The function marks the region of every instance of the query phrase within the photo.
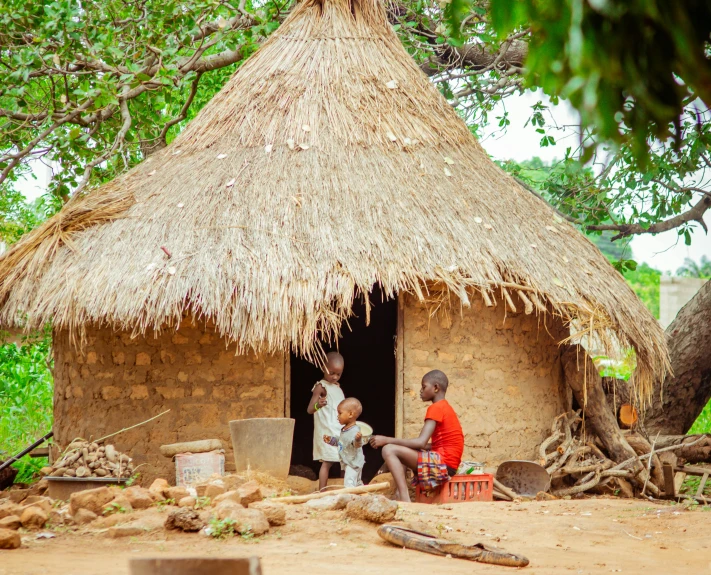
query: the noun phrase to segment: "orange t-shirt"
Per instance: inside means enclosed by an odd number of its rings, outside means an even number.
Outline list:
[[[443,461],[448,467],[456,469],[459,467],[463,453],[464,443],[464,436],[460,422],[454,410],[445,398],[431,405],[427,410],[425,418],[436,422],[435,430],[432,436],[432,451],[439,453]]]

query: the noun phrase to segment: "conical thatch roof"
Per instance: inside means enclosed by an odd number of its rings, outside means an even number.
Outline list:
[[[463,122],[408,56],[388,23],[379,0],[304,0],[270,39],[243,66],[172,144],[115,181],[66,206],[55,218],[23,240],[0,264],[0,322],[13,323],[21,316],[35,327],[53,318],[55,326],[76,328],[87,322],[108,322],[118,327],[141,330],[179,323],[186,309],[214,321],[218,331],[245,347],[267,352],[288,347],[309,353],[317,334],[337,331],[355,296],[379,282],[389,295],[405,289],[420,295],[426,282],[439,281],[466,302],[478,288],[487,298],[506,296],[514,306],[555,312],[636,348],[641,377],[646,381],[665,372],[666,350],[662,329],[600,252],[574,228],[558,220],[549,206],[525,190],[492,163]]]

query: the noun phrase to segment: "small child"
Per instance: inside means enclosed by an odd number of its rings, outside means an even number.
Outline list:
[[[415,439],[400,439],[376,435],[371,437],[370,445],[375,448],[383,448],[382,455],[397,485],[398,499],[405,502],[410,502],[405,470],[408,468],[415,472],[415,481],[426,490],[431,490],[445,482],[456,473],[461,461],[464,445],[464,437],[461,425],[455,411],[445,398],[449,383],[446,375],[441,370],[433,370],[424,375],[421,382],[420,398],[424,402],[432,402],[425,415],[425,422],[419,437]]]
[[[341,469],[345,471],[344,480],[344,487],[356,487],[363,484],[361,477],[365,461],[362,446],[362,435],[359,426],[355,423],[362,412],[362,405],[358,399],[350,397],[340,402],[338,406],[338,419],[342,427],[339,437],[324,435],[322,441],[331,446],[337,446],[341,465]]]
[[[337,407],[345,398],[339,382],[344,369],[344,358],[338,352],[328,352],[323,377],[312,389],[312,395],[307,409],[308,413],[314,415],[313,459],[321,462],[321,467],[319,471],[319,491],[326,487],[330,469],[333,463],[339,462],[338,448],[325,443],[322,439],[324,435],[337,436],[340,432],[341,427],[339,423]]]

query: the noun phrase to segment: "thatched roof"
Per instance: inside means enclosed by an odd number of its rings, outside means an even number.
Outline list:
[[[74,329],[88,322],[107,322],[121,328],[141,330],[179,323],[187,309],[214,322],[218,331],[245,348],[266,351],[289,348],[309,353],[318,334],[334,334],[349,311],[356,293],[366,293],[378,281],[388,295],[405,290],[420,295],[427,282],[441,282],[466,304],[474,292],[505,305],[558,313],[635,347],[643,380],[664,374],[667,356],[662,329],[596,247],[543,203],[493,164],[462,121],[408,55],[388,23],[379,0],[304,0],[270,39],[240,69],[172,144],[116,180],[69,204],[47,224],[27,236],[0,263],[0,321],[11,324],[21,317],[35,327],[53,319],[55,326]]]

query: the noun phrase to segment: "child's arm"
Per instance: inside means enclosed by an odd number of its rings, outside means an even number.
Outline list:
[[[315,413],[317,404],[319,409],[327,404],[327,400],[325,396],[325,391],[322,385],[319,382],[314,388],[313,393],[307,408],[307,413],[311,415]]]
[[[427,419],[418,438],[414,439],[401,439],[377,435],[372,436],[370,440],[370,445],[375,448],[379,448],[385,445],[390,444],[406,447],[417,450],[422,450],[426,449],[434,432],[436,424],[435,420]]]
[[[334,447],[338,445],[338,439],[335,437],[324,435],[323,438],[324,442]]]
[[[359,448],[362,447],[362,436],[361,432],[359,432],[355,435],[354,442],[355,447]]]

